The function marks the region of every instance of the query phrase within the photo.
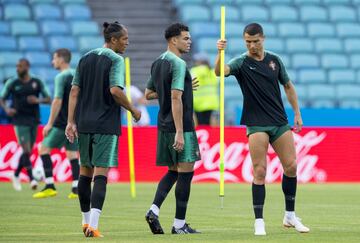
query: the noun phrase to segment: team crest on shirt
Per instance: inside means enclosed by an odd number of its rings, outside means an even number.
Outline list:
[[[276,70],[276,66],[275,62],[271,61],[270,60],[269,66],[274,72]]]
[[[37,83],[36,82],[32,82],[32,87],[33,89],[37,89]]]

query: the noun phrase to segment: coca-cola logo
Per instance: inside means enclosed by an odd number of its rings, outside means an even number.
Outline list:
[[[326,136],[325,131],[319,134],[315,131],[309,131],[304,135],[294,134],[295,145],[296,149],[298,166],[297,175],[299,182],[308,182],[312,180],[319,181],[326,181],[326,172],[316,167],[319,157],[315,155],[308,154],[311,148],[321,143]],[[252,165],[248,143],[238,142],[234,142],[225,144],[224,158],[225,164],[225,170],[224,175],[225,181],[234,182],[244,181],[248,182],[252,182],[253,178],[252,169]],[[214,180],[219,180],[220,176],[219,169],[220,158],[219,154],[220,148],[220,144],[216,143],[212,145],[208,142],[210,134],[208,130],[202,129],[197,130],[197,135],[202,159],[195,164],[196,176],[195,175],[193,181]],[[276,155],[273,149],[269,146],[267,161],[268,160],[266,182],[273,182],[281,178],[283,171],[279,158]]]

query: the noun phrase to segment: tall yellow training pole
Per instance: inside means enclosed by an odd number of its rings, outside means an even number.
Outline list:
[[[225,167],[224,158],[224,74],[225,54],[225,50],[221,50],[220,55],[220,162],[219,166],[220,176],[220,192],[219,194],[221,202],[221,208],[223,208],[224,194],[224,171]],[[225,6],[221,6],[221,35],[220,37],[223,41],[225,38]]]
[[[130,183],[131,197],[134,198],[136,197],[135,176],[134,155],[133,133],[132,120],[132,116],[130,112],[128,110],[127,115],[127,120],[128,140],[128,147],[129,159],[130,179]],[[125,70],[126,90],[126,94],[129,101],[131,101],[131,91],[130,64],[130,60],[127,56],[125,59]]]

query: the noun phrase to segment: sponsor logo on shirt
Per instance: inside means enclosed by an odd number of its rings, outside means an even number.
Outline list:
[[[32,87],[34,90],[37,89],[37,83],[36,82],[32,82]]]
[[[270,61],[269,66],[274,72],[276,69],[276,64],[272,61]]]
[[[255,70],[257,68],[255,67],[249,66],[250,71],[251,70]]]

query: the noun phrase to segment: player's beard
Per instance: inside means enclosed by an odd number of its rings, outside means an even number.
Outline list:
[[[25,78],[28,72],[26,71],[21,71],[23,72],[18,72],[18,77],[21,79]]]

